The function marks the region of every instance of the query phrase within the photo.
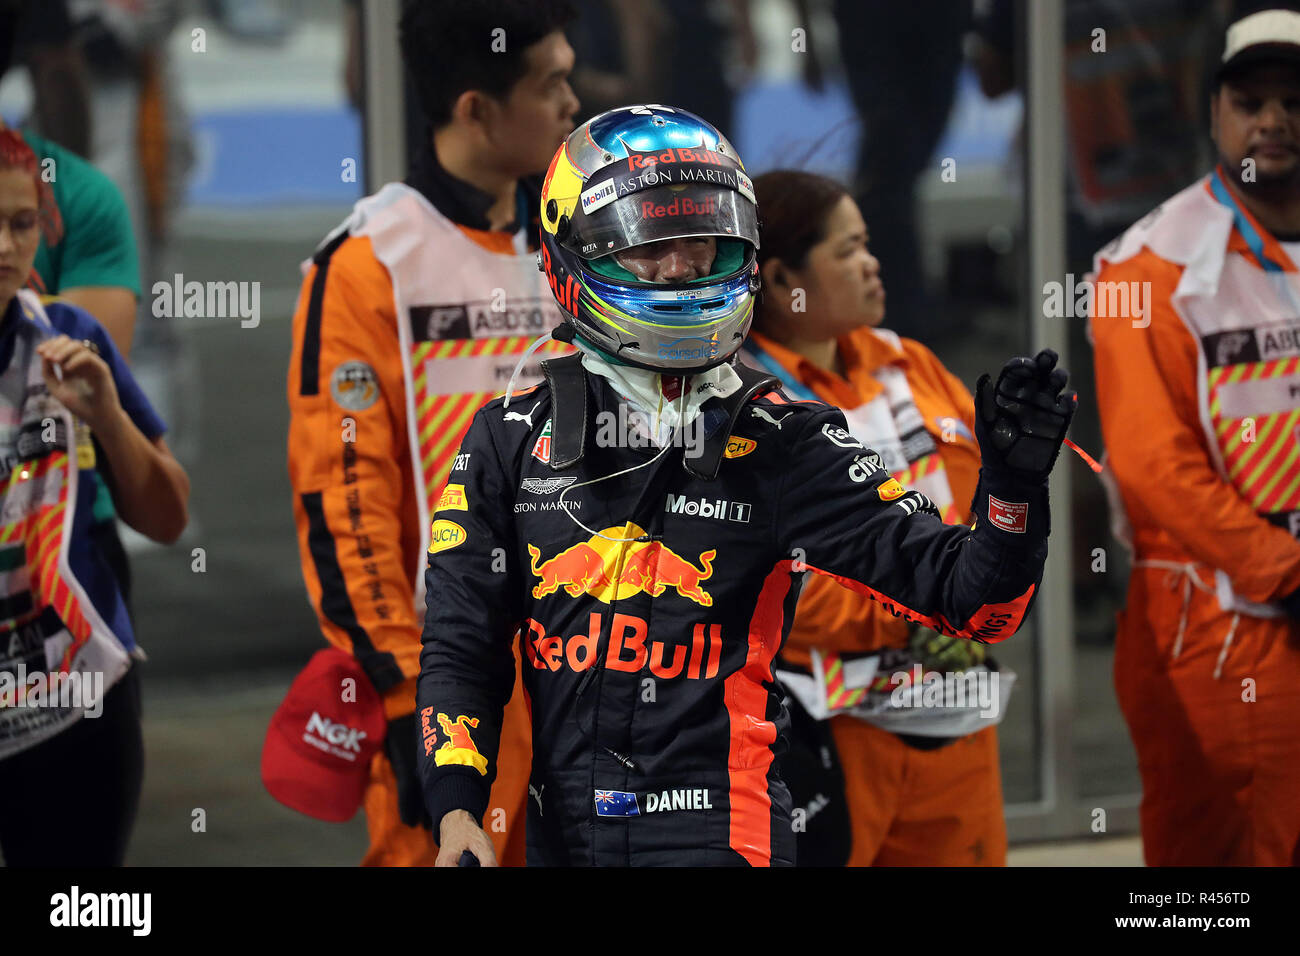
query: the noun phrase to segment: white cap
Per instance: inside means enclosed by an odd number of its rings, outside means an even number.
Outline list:
[[[1288,9],[1269,9],[1248,15],[1230,25],[1226,33],[1226,42],[1221,64],[1216,75],[1216,81],[1221,81],[1227,73],[1254,63],[1281,60],[1289,60],[1300,63],[1300,12]]]

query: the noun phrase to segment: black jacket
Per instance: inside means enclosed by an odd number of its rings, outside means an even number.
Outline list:
[[[777,770],[787,716],[771,664],[787,634],[805,570],[828,574],[896,612],[944,632],[994,643],[1012,634],[1024,620],[1040,580],[1049,532],[1046,488],[979,487],[973,512],[987,516],[990,491],[1000,500],[999,514],[1023,515],[1023,530],[1004,530],[981,518],[974,528],[944,525],[924,494],[904,490],[848,432],[841,411],[817,402],[791,401],[764,375],[744,368],[740,391],[705,403],[703,454],[673,448],[650,467],[592,485],[581,484],[648,461],[656,448],[607,447],[618,399],[605,381],[586,374],[576,356],[546,363],[547,383],[513,398],[507,412],[498,398],[479,411],[466,437],[434,521],[417,704],[421,727],[421,774],[436,833],[443,814],[458,807],[485,818],[503,710],[513,684],[512,637],[521,631],[525,687],[531,706],[534,750],[527,834],[528,864],[791,864],[794,852],[790,798]],[[558,507],[563,492],[573,515],[595,532],[632,542],[609,541],[582,529]]]

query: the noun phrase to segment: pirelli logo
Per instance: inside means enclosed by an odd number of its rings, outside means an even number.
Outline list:
[[[439,498],[435,511],[455,510],[468,511],[468,502],[464,487],[460,484],[450,484],[445,487]]]

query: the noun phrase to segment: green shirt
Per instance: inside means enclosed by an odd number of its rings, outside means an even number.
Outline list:
[[[124,287],[140,297],[141,289],[138,255],[128,211],[120,191],[106,175],[76,154],[31,132],[24,131],[23,135],[37,156],[39,173],[51,186],[63,223],[64,235],[52,249],[42,237],[33,266],[45,287],[40,291],[52,295],[71,288],[98,286]]]

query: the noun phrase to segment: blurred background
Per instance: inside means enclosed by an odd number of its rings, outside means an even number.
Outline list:
[[[334,0],[66,0],[72,26],[67,38],[23,40],[0,87],[0,112],[8,123],[75,138],[42,112],[49,49],[83,56],[90,78],[93,132],[81,146],[119,184],[137,221],[144,287],[133,364],[193,482],[190,530],[170,549],[130,538],[138,638],[150,657],[144,668],[145,791],[128,863],[148,864],[355,864],[366,846],[363,818],[332,826],[295,814],[270,800],[257,774],[268,719],[297,671],[322,643],[302,585],[285,463],[289,326],[304,259],[361,195],[402,174],[408,139],[395,29],[400,0],[348,4]],[[1095,250],[1209,167],[1206,73],[1218,54],[1233,5],[1209,0],[980,0],[579,0],[582,16],[571,32],[581,117],[630,101],[659,102],[696,110],[729,135],[753,175],[778,166],[813,169],[854,184],[890,298],[885,326],[927,344],[968,385],[1009,357],[1049,345],[1059,350],[1082,400],[1071,437],[1098,458],[1101,451],[1084,319],[1045,315],[1043,283],[1085,278]],[[1095,836],[1096,808],[1106,810],[1106,835],[1136,833],[1139,784],[1132,747],[1114,698],[1111,646],[1127,576],[1126,554],[1109,533],[1101,485],[1075,456],[1054,477],[1053,555],[1034,624],[994,653],[1020,676],[1001,731],[1003,782],[1012,844]],[[259,282],[261,320],[154,318],[152,287],[179,274],[186,280]],[[162,119],[161,147],[145,153],[129,132],[145,110]],[[207,833],[190,831],[195,808],[206,810]],[[1100,28],[1108,56],[1093,55]]]

